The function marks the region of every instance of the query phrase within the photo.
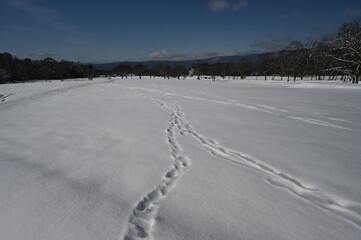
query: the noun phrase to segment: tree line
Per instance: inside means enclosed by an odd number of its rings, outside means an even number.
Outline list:
[[[198,63],[193,65],[194,74],[198,75],[198,79],[203,75],[210,75],[214,80],[216,75],[222,77],[229,76],[264,76],[266,81],[268,76],[274,77],[279,75],[283,79],[296,81],[296,78],[302,79],[306,76],[316,80],[323,80],[327,77],[328,80],[334,80],[338,77],[344,81],[349,81],[353,83],[358,83],[361,79],[361,26],[360,19],[345,23],[338,30],[321,41],[317,41],[304,43],[300,41],[291,41],[284,49],[270,54],[260,54],[258,60],[254,62],[241,61],[237,63],[228,62],[211,64],[203,63]]]
[[[21,60],[14,56],[9,53],[0,53],[0,83],[13,82],[21,82],[31,80],[63,79],[76,78],[91,77],[93,69],[91,65],[83,65],[79,63],[62,60],[61,61],[57,61],[49,57],[42,60],[36,61],[32,60],[28,58]]]
[[[182,77],[186,77],[190,70],[181,65],[180,64],[173,67],[171,65],[163,63],[158,63],[151,69],[149,68],[145,65],[141,63],[137,64],[133,64],[128,62],[124,62],[117,65],[112,71],[112,73],[123,78],[125,77],[126,78],[130,75],[136,75],[140,77],[138,78],[142,78],[142,76],[148,76],[152,77],[159,76],[163,77],[164,79],[168,79],[171,77],[180,79]]]
[[[223,77],[230,76],[243,78],[246,76],[264,76],[265,80],[269,77],[279,76],[283,79],[296,81],[297,77],[302,80],[306,76],[316,80],[323,80],[327,77],[328,80],[336,79],[340,76],[342,81],[349,81],[353,83],[359,83],[361,76],[361,22],[360,19],[342,24],[335,32],[321,41],[317,41],[304,43],[300,41],[292,41],[283,49],[278,52],[259,54],[257,60],[252,62],[242,60],[238,62],[220,62],[212,64],[206,63],[200,60],[192,65],[190,70],[181,65],[172,66],[168,64],[159,62],[153,68],[149,68],[145,65],[141,63],[136,64],[127,62],[120,63],[112,71],[94,71],[93,66],[63,60],[59,62],[51,58],[46,58],[40,61],[33,61],[28,58],[20,60],[8,53],[0,53],[0,83],[12,81],[22,81],[36,79],[58,79],[92,77],[96,75],[120,76],[122,78],[126,78],[130,75],[136,75],[140,78],[147,75],[151,77],[160,76],[166,79],[172,77],[179,79],[189,74],[194,75],[199,79],[204,75],[209,75],[214,81],[217,75]]]
[[[345,23],[334,33],[325,38],[320,41],[316,41],[304,43],[300,41],[292,41],[283,49],[278,52],[259,54],[257,60],[253,62],[242,60],[238,62],[220,62],[212,64],[207,63],[200,60],[192,65],[191,69],[186,69],[182,66],[178,65],[172,68],[169,64],[158,63],[154,69],[148,69],[144,64],[138,64],[134,66],[130,63],[121,63],[113,69],[113,73],[126,78],[130,74],[137,74],[140,79],[143,75],[156,76],[161,76],[165,78],[174,77],[179,78],[188,74],[195,75],[199,79],[205,75],[210,76],[214,81],[217,75],[224,78],[227,76],[235,78],[249,76],[264,76],[265,80],[269,77],[274,78],[278,76],[287,81],[301,79],[307,76],[315,80],[332,80],[339,79],[356,83],[360,82],[361,72],[361,27],[360,20],[353,20],[355,21]]]
[[[349,81],[353,83],[359,83],[361,75],[361,27],[360,20],[356,20],[351,22],[345,23],[337,30],[337,32],[318,42],[309,42],[305,44],[299,41],[292,41],[286,48],[281,51],[277,52],[276,57],[271,58],[267,57],[262,58],[255,64],[255,73],[266,76],[277,76],[286,77],[288,82],[292,77],[294,82],[298,78],[302,79],[306,76],[316,80],[323,80],[327,77],[328,80],[333,80],[339,77],[344,81]]]

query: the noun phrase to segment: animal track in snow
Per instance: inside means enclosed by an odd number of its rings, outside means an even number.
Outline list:
[[[27,104],[48,97],[56,95],[74,90],[79,89],[95,84],[111,83],[115,81],[115,79],[111,79],[103,82],[99,82],[87,81],[87,82],[76,85],[64,87],[60,87],[55,89],[48,90],[25,97],[20,98],[12,100],[13,101],[5,102],[3,101],[3,97],[0,98],[0,101],[5,103],[0,105],[0,111],[3,110],[12,109],[17,106]],[[11,94],[7,96],[2,95],[7,97],[11,95],[15,95],[16,94]]]
[[[170,146],[173,146],[171,149],[171,155],[176,159],[177,144],[174,147],[172,135],[175,132],[169,130],[172,129],[178,128],[180,134],[194,139],[200,143],[203,149],[218,159],[222,160],[257,171],[263,174],[266,182],[272,186],[284,189],[298,197],[308,201],[323,209],[328,211],[342,218],[348,222],[361,229],[361,205],[357,203],[353,203],[332,195],[328,194],[320,189],[306,185],[300,180],[248,155],[238,151],[233,150],[223,146],[216,141],[205,137],[194,129],[194,127],[186,120],[185,115],[175,100],[169,99],[169,95],[162,92],[158,92],[159,95],[166,98],[174,107],[172,108],[168,107],[166,102],[161,101],[158,97],[155,100],[162,108],[171,113],[171,126],[166,130],[173,133],[168,134],[168,142]],[[324,126],[342,128],[333,124],[332,126],[322,121],[317,121],[312,124],[323,124]],[[173,174],[169,173],[169,177]],[[301,120],[299,119],[292,118],[296,120]],[[213,102],[220,102],[218,101],[212,101]],[[293,117],[287,116],[289,118]]]
[[[352,130],[352,129],[345,127],[334,124],[320,120],[311,118],[305,118],[289,116],[288,118],[296,120],[299,120],[304,122],[313,124],[318,125],[330,127],[346,130]]]
[[[208,139],[200,134],[183,118],[179,119],[183,121],[181,125],[185,127],[188,134],[192,136],[200,142],[204,149],[217,158],[234,163],[235,164],[245,166],[251,169],[261,172],[266,175],[266,181],[271,185],[285,189],[302,198],[315,204],[323,209],[327,210],[339,216],[361,229],[361,206],[354,203],[345,203],[348,201],[339,201],[338,198],[330,195],[317,188],[307,186],[299,180],[268,165],[243,153],[227,148],[217,143],[213,140]]]
[[[286,110],[277,108],[272,106],[261,104],[256,104],[256,105],[245,103],[240,102],[236,100],[231,99],[227,100],[218,100],[202,97],[197,97],[162,91],[155,89],[151,89],[138,87],[132,88],[150,92],[157,92],[158,94],[162,94],[167,97],[170,96],[174,96],[181,97],[187,99],[202,101],[219,104],[225,105],[229,105],[258,112],[264,113],[276,116],[284,117],[293,120],[303,121],[304,122],[321,126],[328,127],[345,130],[353,130],[350,128],[346,127],[327,122],[325,121],[312,118],[304,118],[293,116]]]
[[[17,95],[13,93],[9,93],[11,94],[0,94],[0,101],[1,103],[5,102],[7,98],[13,95]]]
[[[266,182],[276,187],[282,188],[314,204],[323,209],[333,213],[351,223],[361,230],[361,206],[356,203],[349,203],[343,200],[340,201],[339,198],[326,193],[320,189],[308,186],[301,181],[291,176],[248,155],[225,147],[219,144],[215,141],[207,138],[197,132],[192,125],[188,123],[183,113],[178,105],[176,105],[178,110],[177,113],[180,117],[181,125],[186,129],[182,129],[184,136],[191,136],[197,140],[202,145],[205,150],[217,158],[234,163],[234,164],[241,165],[265,174]]]
[[[179,118],[177,114],[163,102],[157,100],[157,102],[162,108],[170,113],[169,125],[166,130],[167,141],[169,148],[171,157],[174,162],[170,170],[166,172],[166,173],[159,184],[139,201],[132,211],[128,221],[128,225],[123,240],[146,239],[150,239],[156,216],[159,207],[162,201],[175,186],[176,182],[179,178],[189,166],[190,162],[189,158],[184,153],[176,138],[176,133],[177,129],[181,128]],[[143,97],[143,95],[135,92],[136,96]]]
[[[69,91],[74,89],[81,88],[85,87],[90,85],[92,83],[85,83],[81,84],[67,87],[54,89],[34,94],[33,95],[13,100],[8,102],[4,102],[1,106],[0,110],[9,109],[11,109],[20,105],[28,104],[43,98],[51,96]]]

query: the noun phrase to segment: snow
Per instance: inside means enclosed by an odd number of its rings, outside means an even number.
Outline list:
[[[336,239],[358,239],[361,234],[361,147],[361,87],[344,83],[303,81],[295,84],[278,81],[250,80],[204,81],[151,78],[138,79],[102,78],[91,81],[80,80],[0,85],[0,126],[0,239],[14,240],[71,239],[168,239]]]

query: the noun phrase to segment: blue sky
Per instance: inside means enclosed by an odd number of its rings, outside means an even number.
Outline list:
[[[100,1],[80,0],[0,0],[0,52],[9,52],[21,58],[41,59],[47,57],[84,62],[101,62],[166,59],[171,60],[202,58],[214,56],[240,54],[257,51],[268,51],[281,48],[291,40],[304,40],[317,39],[333,31],[343,23],[361,16],[361,0],[307,0],[299,1],[273,0],[159,0],[104,0]]]

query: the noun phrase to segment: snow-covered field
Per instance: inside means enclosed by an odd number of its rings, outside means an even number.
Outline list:
[[[102,240],[154,239],[159,240],[183,239],[302,240],[355,240],[361,237],[361,88],[350,84],[319,82],[288,83],[262,80],[213,81],[144,79],[98,79],[91,81],[58,81],[22,84],[0,85],[0,240],[47,240],[51,239]]]

